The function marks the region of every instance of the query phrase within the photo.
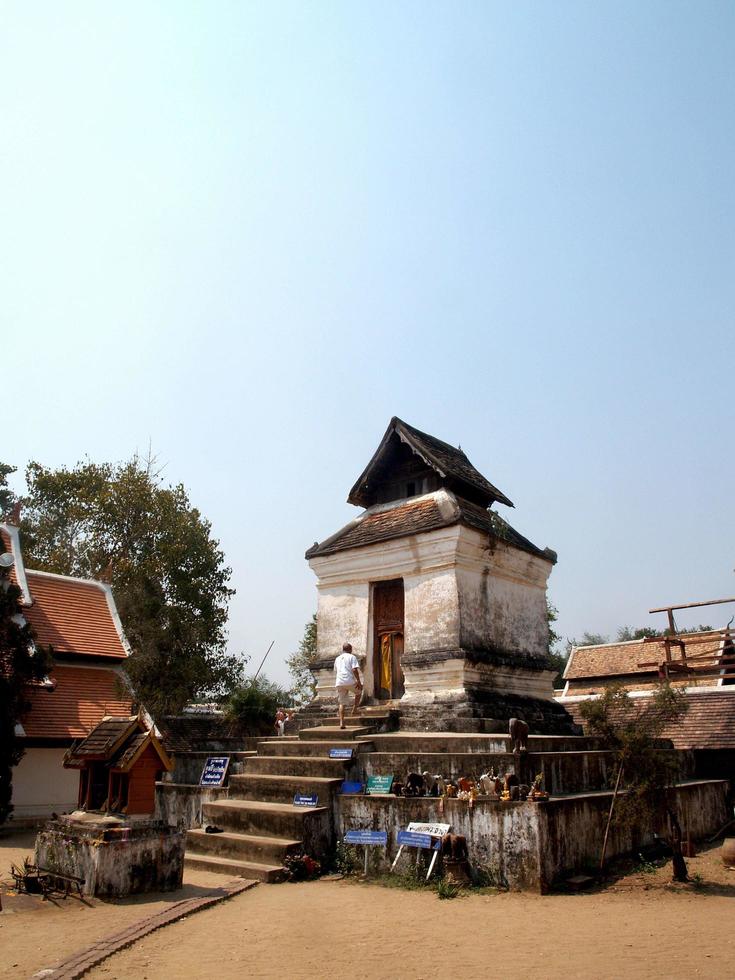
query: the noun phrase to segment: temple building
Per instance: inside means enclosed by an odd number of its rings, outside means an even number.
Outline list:
[[[535,731],[573,732],[572,718],[553,700],[552,680],[554,672],[549,661],[546,586],[557,557],[553,550],[539,548],[512,528],[493,506],[514,506],[508,497],[475,469],[464,452],[393,417],[375,453],[349,493],[348,502],[363,509],[353,521],[305,553],[318,581],[318,658],[313,667],[317,683],[316,707],[334,705],[332,664],[344,641],[350,642],[364,669],[365,701],[400,708],[401,718],[414,727],[462,731],[495,731],[511,717],[523,717]]]
[[[53,650],[53,668],[44,682],[29,685],[26,694],[28,708],[17,729],[26,753],[13,771],[13,819],[18,822],[48,817],[53,812],[61,813],[76,808],[78,793],[78,776],[63,766],[64,754],[75,740],[86,737],[106,715],[130,715],[133,701],[122,667],[130,651],[109,584],[33,570],[25,566],[18,528],[9,522],[0,525],[0,551],[9,557],[10,578],[21,590],[22,615],[35,631],[37,644]]]

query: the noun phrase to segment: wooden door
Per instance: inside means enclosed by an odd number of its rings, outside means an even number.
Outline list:
[[[373,596],[373,617],[374,625],[373,646],[374,654],[373,661],[374,693],[376,698],[383,700],[401,697],[403,693],[403,675],[400,660],[403,649],[404,615],[404,588],[402,579],[374,584]]]

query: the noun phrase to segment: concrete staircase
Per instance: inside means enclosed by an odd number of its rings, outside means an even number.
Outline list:
[[[368,709],[346,720],[347,728],[340,729],[337,718],[325,717],[322,724],[302,730],[298,736],[266,739],[258,743],[257,754],[244,760],[245,773],[230,776],[228,797],[203,805],[203,828],[188,831],[185,861],[187,867],[268,882],[278,882],[285,877],[284,863],[288,856],[303,851],[317,857],[324,856],[330,848],[333,837],[333,797],[344,779],[359,772],[359,754],[370,751],[372,744],[367,737],[390,726],[391,715],[384,711]],[[353,760],[329,759],[329,748],[346,745],[353,748]],[[314,807],[293,806],[293,798],[297,794],[318,795],[319,805]],[[222,828],[222,833],[207,834],[204,828],[208,825]]]

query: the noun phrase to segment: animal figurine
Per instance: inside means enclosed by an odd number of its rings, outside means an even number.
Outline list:
[[[405,781],[403,793],[405,797],[419,797],[424,795],[425,786],[423,777],[420,773],[410,772],[407,776]]]
[[[530,791],[530,786],[526,784],[520,784],[518,788],[519,790],[519,800],[524,801],[528,798]]]
[[[458,788],[456,783],[451,780],[446,783],[446,794],[447,798],[456,798],[458,793]]]
[[[488,796],[492,796],[496,794],[496,777],[490,773],[484,773],[479,778],[479,786],[483,794]]]
[[[509,719],[509,733],[511,741],[511,752],[527,751],[527,746],[529,730],[528,724],[523,720],[516,718]]]
[[[466,836],[448,833],[442,837],[441,846],[441,853],[443,858],[455,861],[462,861],[468,859],[468,853]]]
[[[432,797],[437,797],[442,795],[439,790],[439,781],[443,778],[439,775],[433,775],[428,772],[423,772],[423,777],[425,788],[425,795]]]

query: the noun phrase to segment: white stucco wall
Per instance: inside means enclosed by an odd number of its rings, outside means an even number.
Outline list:
[[[63,769],[64,748],[29,748],[12,774],[13,786],[13,818],[18,819],[28,817],[49,816],[53,810],[58,813],[68,812],[76,809],[78,797],[79,774],[77,770]]]
[[[372,635],[372,584],[401,578],[404,583],[404,656],[421,653],[494,648],[541,656],[547,651],[546,585],[552,563],[499,542],[490,542],[487,534],[457,524],[431,532],[382,542],[309,560],[318,580],[318,658],[334,659],[348,640],[364,669],[367,693],[373,694]],[[551,698],[551,685],[547,676],[523,676],[519,670],[469,666],[461,659],[423,668],[420,673],[406,671],[406,699],[427,699],[434,692],[462,692],[468,683]],[[326,670],[318,678],[319,694],[326,695],[334,680]]]
[[[460,645],[467,649],[495,647],[512,651],[543,655],[548,650],[548,626],[546,610],[546,584],[553,566],[550,562],[502,543],[489,548],[486,536],[475,530],[462,527],[458,548],[456,575],[460,613]]]

